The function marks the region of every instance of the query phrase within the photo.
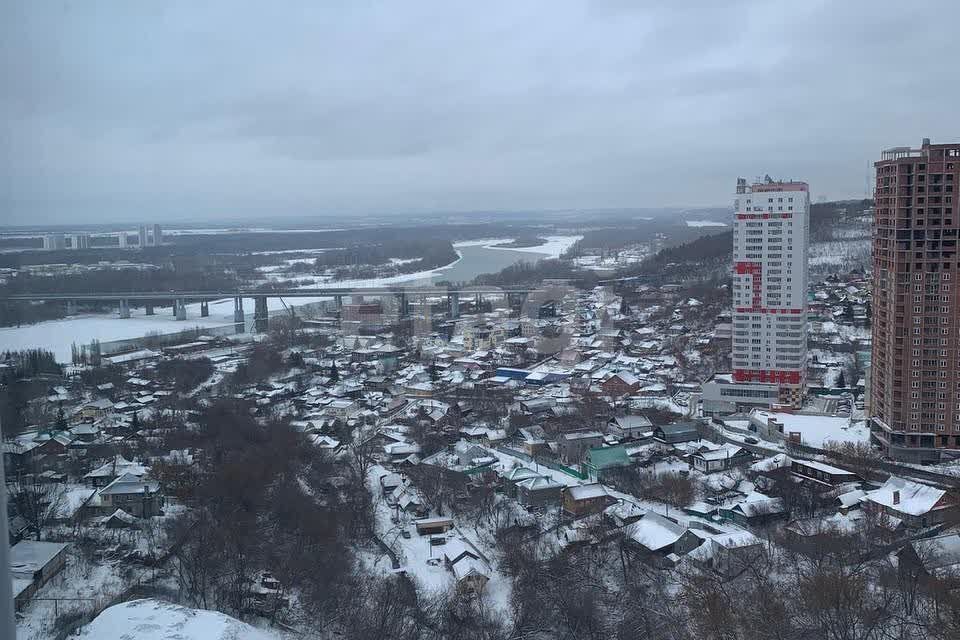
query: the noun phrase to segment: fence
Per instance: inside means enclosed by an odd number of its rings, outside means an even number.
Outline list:
[[[504,445],[497,445],[495,448],[499,451],[508,455],[519,458],[527,462],[534,462],[534,458],[524,452],[508,447]]]
[[[587,480],[589,475],[551,460],[536,456],[531,456],[518,450],[498,444],[495,448],[503,453],[516,457],[525,461],[535,463],[566,474],[580,480]]]
[[[93,604],[89,608],[73,610],[65,614],[64,618],[55,621],[56,628],[54,635],[55,640],[64,640],[75,635],[82,627],[88,624],[104,610],[114,605],[138,599],[154,597],[160,598],[175,602],[179,599],[177,591],[168,587],[152,584],[153,578],[148,582],[143,582],[139,579],[114,597],[98,598],[59,598],[54,600],[73,601],[88,601]]]
[[[814,458],[822,456],[836,460],[841,464],[845,463],[859,467],[867,466],[874,473],[911,477],[953,488],[960,488],[960,476],[954,476],[883,460],[864,460],[843,453],[791,442],[784,442],[787,446],[786,454],[805,455]],[[702,438],[714,441],[723,441],[724,437],[716,423],[709,424],[698,422],[697,426]],[[739,441],[736,444],[758,455],[765,456],[776,454],[770,443],[761,440],[758,447]],[[885,480],[883,476],[878,476],[879,481]],[[732,431],[744,431],[723,427]]]
[[[548,460],[539,458],[535,458],[536,462],[550,468],[564,473],[580,480],[588,480],[589,475],[558,463]]]

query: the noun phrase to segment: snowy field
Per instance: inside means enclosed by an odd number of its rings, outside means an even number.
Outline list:
[[[724,227],[729,226],[725,223],[716,221],[708,220],[687,220],[685,224],[689,227],[693,227],[697,228],[702,227]]]
[[[251,227],[247,228],[210,228],[188,229],[164,229],[163,234],[168,236],[187,235],[209,235],[243,233],[284,233],[291,234],[314,233],[324,233],[348,230],[344,228],[316,229],[280,229],[256,227]]]
[[[864,421],[853,421],[849,418],[842,417],[778,413],[770,413],[758,410],[757,415],[759,419],[765,420],[769,417],[773,417],[779,422],[783,424],[783,432],[786,437],[792,432],[799,432],[801,436],[801,442],[806,445],[819,448],[823,448],[831,442],[839,443],[846,442],[869,442],[869,429]]]

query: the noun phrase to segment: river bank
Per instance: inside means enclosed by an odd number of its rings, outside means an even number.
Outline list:
[[[165,334],[200,327],[217,327],[233,323],[233,298],[209,302],[209,317],[200,317],[200,303],[187,304],[187,321],[176,321],[169,309],[156,308],[157,315],[147,316],[142,308],[131,309],[131,318],[119,319],[115,313],[81,314],[19,327],[0,327],[0,351],[40,348],[51,350],[60,362],[70,362],[72,345],[88,344],[94,339],[104,342],[137,338],[153,333]],[[429,286],[441,281],[468,282],[480,274],[496,272],[519,261],[531,261],[558,256],[581,236],[547,236],[543,245],[522,249],[492,246],[511,241],[511,238],[492,238],[454,243],[459,257],[448,265],[431,270],[380,278],[335,281],[322,284],[346,287],[374,287],[406,284],[412,286]],[[326,301],[328,297],[312,297],[286,301],[276,298],[268,299],[268,308],[272,313]]]

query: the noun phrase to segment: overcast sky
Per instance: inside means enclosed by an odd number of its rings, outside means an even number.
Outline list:
[[[815,197],[863,197],[870,163],[887,146],[918,145],[924,135],[936,141],[960,141],[960,85],[957,58],[960,1],[938,1],[646,1],[372,2],[110,1],[3,2],[0,24],[0,224],[239,218],[258,216],[521,209],[727,205],[738,175],[806,178]]]

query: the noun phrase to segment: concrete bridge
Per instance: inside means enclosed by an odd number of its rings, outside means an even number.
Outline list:
[[[268,298],[306,298],[327,297],[335,300],[339,309],[345,296],[358,301],[366,296],[379,298],[393,297],[397,299],[401,317],[409,315],[410,298],[424,300],[429,297],[447,297],[450,318],[459,318],[461,297],[474,296],[478,308],[484,297],[503,297],[512,305],[522,306],[529,294],[544,289],[522,288],[475,287],[457,288],[395,286],[391,287],[342,287],[263,289],[241,288],[233,290],[191,290],[63,293],[29,292],[8,295],[5,299],[23,301],[62,301],[67,305],[68,314],[73,313],[77,302],[115,302],[118,306],[120,318],[129,318],[131,302],[143,303],[147,315],[154,315],[156,306],[170,306],[177,320],[186,320],[186,304],[200,302],[200,316],[209,316],[209,302],[234,298],[234,322],[238,325],[245,322],[243,302],[246,298],[254,300],[254,326],[257,331],[265,331],[268,325]]]

